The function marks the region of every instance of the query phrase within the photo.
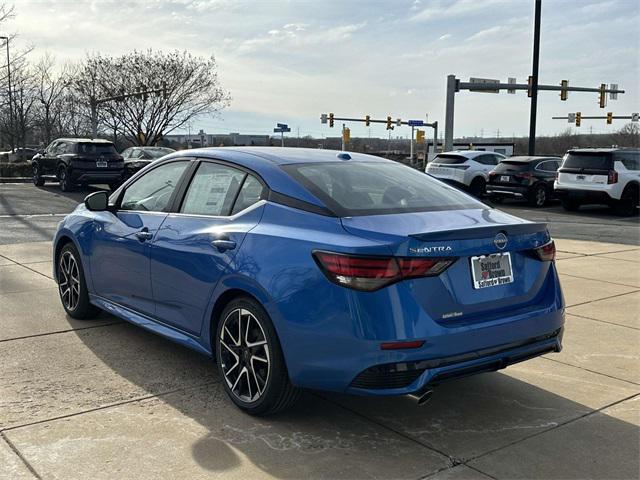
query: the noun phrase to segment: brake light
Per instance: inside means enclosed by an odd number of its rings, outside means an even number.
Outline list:
[[[608,175],[607,183],[610,184],[614,184],[618,182],[618,172],[614,170],[609,170]]]
[[[425,342],[424,340],[414,340],[410,341],[385,342],[380,344],[380,348],[383,350],[412,349],[419,348],[423,346]]]
[[[555,245],[553,239],[544,245],[533,250],[537,256],[541,261],[555,261],[556,250]]]
[[[532,173],[530,172],[524,172],[522,173],[518,173],[514,174],[514,177],[526,179],[528,179],[532,178]]]
[[[363,291],[374,291],[388,285],[405,279],[421,277],[437,276],[449,267],[457,259],[453,258],[411,258],[356,256],[329,252],[315,251],[312,255],[325,275],[332,282],[345,287]]]

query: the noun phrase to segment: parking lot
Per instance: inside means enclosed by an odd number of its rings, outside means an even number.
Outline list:
[[[557,263],[568,309],[563,352],[526,361],[501,371],[449,382],[437,388],[431,401],[421,408],[410,398],[373,399],[307,391],[294,409],[281,415],[259,419],[242,414],[226,399],[215,364],[195,353],[104,313],[96,320],[78,322],[64,315],[52,277],[50,240],[57,224],[88,192],[61,193],[55,185],[38,188],[28,184],[0,184],[0,466],[0,478],[363,478],[456,479],[479,478],[638,478],[640,434],[640,229],[638,217],[616,217],[606,208],[594,207],[567,214],[559,205],[537,210],[512,201],[497,207],[531,220],[548,222],[558,248]]]

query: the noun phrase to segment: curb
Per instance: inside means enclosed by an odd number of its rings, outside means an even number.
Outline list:
[[[30,183],[33,179],[30,177],[0,177],[0,183]]]

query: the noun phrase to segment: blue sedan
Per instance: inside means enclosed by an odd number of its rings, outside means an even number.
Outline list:
[[[564,304],[555,264],[555,246],[545,225],[526,221],[491,208],[464,193],[428,175],[394,162],[368,155],[324,150],[264,148],[212,148],[176,152],[144,168],[109,196],[105,191],[93,193],[60,223],[54,242],[54,271],[64,309],[72,318],[89,319],[103,310],[216,359],[228,397],[241,409],[255,415],[273,413],[291,406],[303,387],[362,395],[413,395],[421,403],[428,399],[434,386],[446,380],[498,369],[543,354],[560,350],[564,320]]]

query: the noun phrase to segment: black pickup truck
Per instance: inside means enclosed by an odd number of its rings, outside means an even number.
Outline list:
[[[45,150],[35,155],[32,160],[33,176],[33,183],[37,186],[43,186],[46,180],[58,181],[62,191],[71,191],[75,186],[91,184],[108,184],[111,189],[115,189],[123,179],[124,171],[124,164],[123,157],[119,155],[113,143],[109,141],[100,139],[68,138],[62,138],[53,141]]]

